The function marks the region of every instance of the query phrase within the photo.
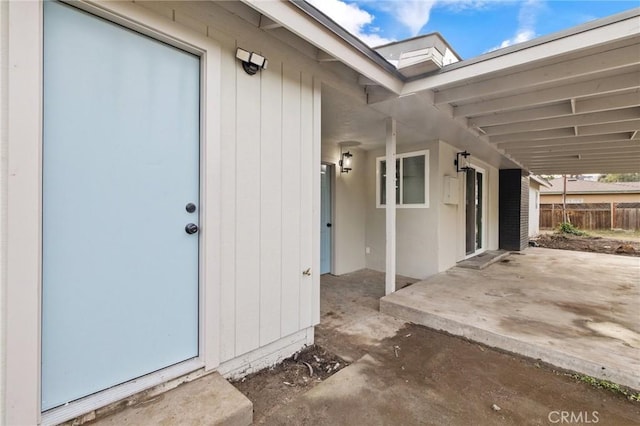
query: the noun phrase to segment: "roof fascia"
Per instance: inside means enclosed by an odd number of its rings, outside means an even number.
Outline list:
[[[347,32],[329,18],[307,3],[302,1],[275,1],[241,0],[255,10],[276,22],[280,23],[292,32],[313,45],[324,51],[363,75],[391,91],[397,94],[401,93],[404,82],[404,78],[394,67],[375,51]]]
[[[439,72],[423,78],[406,83],[402,93],[404,95],[431,89],[450,84],[455,84],[471,78],[476,78],[498,71],[594,47],[615,41],[640,35],[640,7],[623,13],[589,23],[544,37],[539,38],[511,47],[488,53],[472,59],[454,63],[445,67]]]

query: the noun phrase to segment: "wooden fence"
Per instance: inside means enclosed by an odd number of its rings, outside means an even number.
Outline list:
[[[590,203],[588,204],[566,204],[567,211],[570,222],[580,229],[588,230],[609,229],[640,230],[640,203]],[[562,222],[562,204],[540,204],[540,228],[547,229],[555,228],[558,224]]]

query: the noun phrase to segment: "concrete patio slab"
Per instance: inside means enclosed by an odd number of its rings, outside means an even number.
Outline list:
[[[492,346],[547,362],[558,367],[609,380],[634,389],[640,388],[640,258],[538,248],[529,248],[520,255],[514,255],[483,270],[473,270],[456,267],[380,299],[380,310],[397,318],[465,337]]]

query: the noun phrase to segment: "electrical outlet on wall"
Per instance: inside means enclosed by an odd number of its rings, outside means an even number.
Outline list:
[[[368,254],[372,253],[371,252],[371,251],[370,247],[366,247],[365,249],[365,253]]]

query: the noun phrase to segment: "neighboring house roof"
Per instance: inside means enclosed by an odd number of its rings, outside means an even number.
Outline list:
[[[583,180],[567,179],[567,194],[596,194],[619,193],[640,193],[640,182],[624,182],[612,183],[593,181]],[[563,178],[555,178],[550,181],[551,187],[546,188],[544,187],[541,188],[541,194],[562,194],[563,190]]]
[[[536,182],[542,187],[550,188],[551,186],[551,182],[546,179],[540,176],[536,175],[530,175],[530,179]]]

